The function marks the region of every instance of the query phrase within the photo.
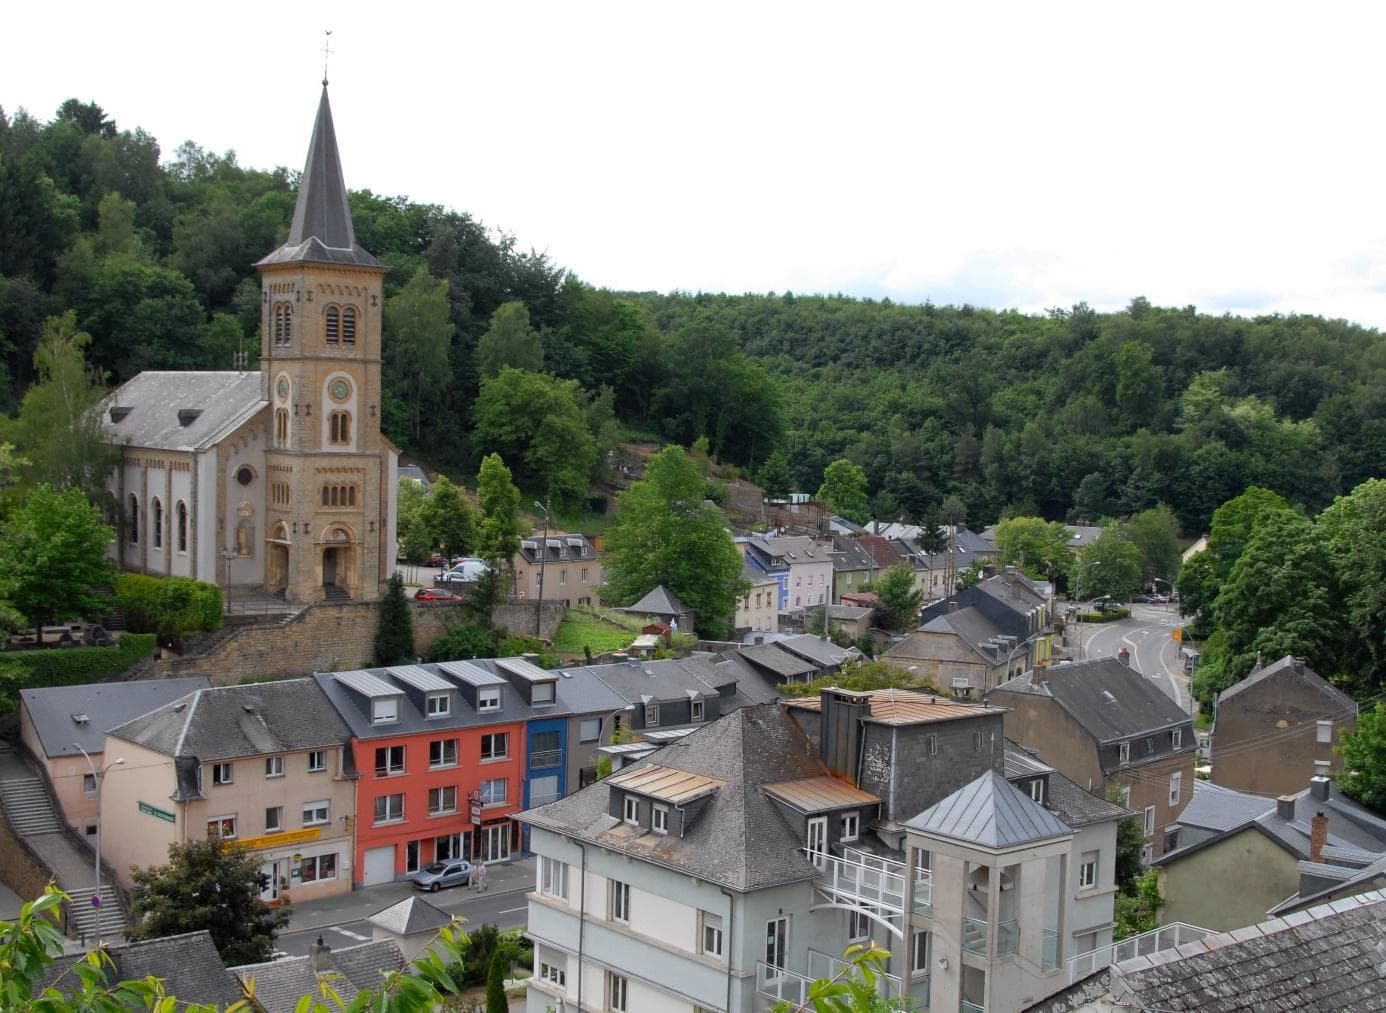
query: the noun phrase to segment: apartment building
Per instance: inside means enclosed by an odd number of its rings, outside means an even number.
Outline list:
[[[776,580],[779,592],[778,610],[783,611],[828,603],[833,591],[834,568],[833,563],[834,553],[831,543],[821,544],[807,536],[781,536],[777,537],[752,537],[741,544],[747,562],[763,574]]]
[[[236,841],[256,854],[267,882],[261,896],[268,901],[317,899],[350,890],[356,866],[351,840],[356,814],[357,767],[350,745],[350,730],[329,705],[312,678],[201,689],[114,728],[106,735],[105,756],[126,761],[106,774],[102,800],[102,851],[128,888],[131,867],[165,863],[168,845],[216,836]]]
[[[545,601],[561,601],[570,607],[595,604],[603,577],[601,560],[592,541],[582,534],[553,533],[543,537],[534,536],[523,539],[512,561],[515,593],[531,600],[542,596]]]

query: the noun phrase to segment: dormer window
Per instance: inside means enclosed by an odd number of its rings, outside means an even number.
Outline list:
[[[501,710],[501,689],[497,685],[478,688],[478,703],[477,708],[479,712],[492,712]]]
[[[428,718],[447,717],[450,713],[450,696],[447,692],[429,693],[426,699],[426,713]]]
[[[1154,750],[1154,741],[1153,737],[1148,737],[1145,741],[1145,750],[1147,754],[1153,754]]]
[[[1119,762],[1122,764],[1128,764],[1130,761],[1130,742],[1123,742],[1119,744]]]
[[[398,721],[398,699],[394,697],[372,699],[371,719],[373,724],[394,723]]]
[[[555,702],[555,694],[556,684],[551,682],[540,682],[532,684],[531,705],[551,704]]]
[[[654,727],[659,725],[659,704],[648,704],[645,708],[645,727]]]
[[[1182,729],[1177,728],[1171,731],[1171,747],[1174,751],[1180,749],[1182,744]]]
[[[623,822],[633,825],[638,825],[639,807],[639,801],[638,797],[630,795],[625,795],[623,801]]]
[[[690,721],[698,722],[704,720],[704,702],[700,699],[693,699],[690,703]]]

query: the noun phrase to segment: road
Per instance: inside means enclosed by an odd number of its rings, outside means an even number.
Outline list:
[[[1178,643],[1172,640],[1172,629],[1182,623],[1176,606],[1133,604],[1131,618],[1104,624],[1083,624],[1078,627],[1081,647],[1077,645],[1080,658],[1116,657],[1123,647],[1129,651],[1132,668],[1155,681],[1183,710],[1191,711],[1192,705],[1188,678],[1184,673]]]
[[[462,916],[472,928],[488,922],[502,929],[523,927],[527,920],[526,886],[504,892],[487,891],[480,894],[466,887],[456,887],[434,893],[422,894],[432,904],[448,913]],[[321,935],[327,944],[336,949],[357,945],[372,939],[372,928],[367,920],[360,918],[325,926],[280,934],[276,939],[276,956],[300,956],[308,954],[308,948]]]

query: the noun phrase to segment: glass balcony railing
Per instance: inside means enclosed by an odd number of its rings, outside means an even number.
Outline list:
[[[997,942],[997,955],[1013,954],[1018,952],[1019,936],[1018,922],[1013,920],[999,922]]]
[[[916,873],[917,877],[914,884],[913,910],[915,914],[929,917],[933,916],[932,901],[932,886],[931,873],[925,869]]]
[[[987,956],[988,928],[986,920],[964,917],[962,925],[962,941],[963,949],[967,952]]]
[[[1057,930],[1043,929],[1042,956],[1042,967],[1047,970],[1056,968],[1060,965],[1059,954],[1059,936]]]
[[[981,1005],[962,1000],[959,1007],[960,1013],[985,1013],[985,1008]]]

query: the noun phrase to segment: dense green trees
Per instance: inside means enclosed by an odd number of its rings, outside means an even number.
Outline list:
[[[861,467],[845,459],[834,460],[825,470],[822,482],[815,497],[838,515],[860,524],[868,521],[867,502],[867,481],[865,473]]]
[[[879,618],[880,624],[888,628],[901,629],[911,629],[917,623],[919,607],[923,597],[923,590],[915,585],[913,569],[907,564],[902,563],[888,568],[870,585],[870,589],[880,598],[883,614]]]
[[[620,604],[629,604],[661,584],[697,612],[698,632],[713,639],[729,631],[736,601],[748,588],[742,576],[743,563],[719,509],[704,506],[705,480],[695,462],[678,446],[668,446],[649,459],[644,477],[619,497],[615,526],[606,534],[604,570],[609,593]]]
[[[1374,708],[1359,713],[1354,731],[1345,732],[1340,743],[1335,749],[1344,759],[1344,767],[1333,776],[1344,793],[1380,813],[1386,813],[1386,703],[1378,702]]]
[[[1000,565],[1019,564],[1028,576],[1038,580],[1049,580],[1054,573],[1067,571],[1073,555],[1070,544],[1074,532],[1060,522],[1047,522],[1037,517],[1011,517],[999,522],[994,536]]]

